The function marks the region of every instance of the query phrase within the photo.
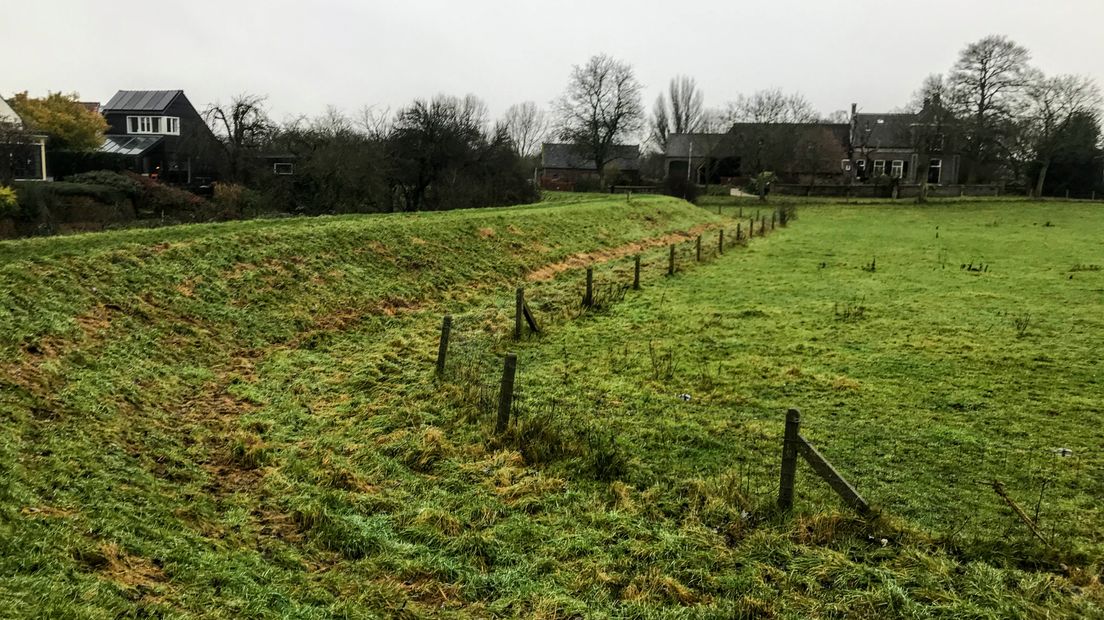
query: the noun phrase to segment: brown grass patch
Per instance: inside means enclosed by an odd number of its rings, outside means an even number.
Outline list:
[[[645,250],[677,243],[691,239],[705,231],[719,226],[713,224],[702,224],[692,228],[688,231],[673,233],[659,237],[638,241],[616,247],[588,252],[577,253],[562,261],[545,265],[534,270],[527,275],[527,280],[533,282],[546,281],[555,278],[559,273],[574,269],[583,269],[596,263],[603,263],[639,253]]]
[[[490,227],[483,227],[477,230],[477,235],[481,238],[486,239],[495,236],[495,232],[494,228]]]

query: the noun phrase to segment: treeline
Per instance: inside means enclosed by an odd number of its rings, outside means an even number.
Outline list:
[[[1068,190],[1081,195],[1104,190],[1104,145],[1101,128],[1102,97],[1099,86],[1089,77],[1069,74],[1047,75],[1032,64],[1030,51],[1005,36],[991,35],[965,46],[949,71],[927,76],[907,104],[889,112],[919,113],[927,107],[939,121],[939,141],[962,154],[965,183],[998,183],[1018,186],[1035,195],[1058,195]],[[822,115],[800,93],[785,93],[778,89],[763,90],[717,107],[708,107],[693,78],[681,76],[672,79],[667,90],[658,97],[648,120],[648,139],[654,153],[664,151],[670,133],[727,133],[735,123],[746,122],[769,124],[822,122],[847,123],[851,115],[844,110]]]
[[[279,125],[269,118],[263,97],[239,96],[227,105],[213,104],[205,112],[220,137],[224,181],[250,189],[241,200],[262,203],[265,208],[308,214],[437,210],[518,204],[536,201],[540,197],[532,181],[533,165],[510,136],[506,122],[491,123],[485,104],[473,95],[462,98],[443,96],[414,102],[396,112],[365,110],[355,119],[333,108],[317,118],[300,118]],[[289,174],[274,173],[285,169]]]

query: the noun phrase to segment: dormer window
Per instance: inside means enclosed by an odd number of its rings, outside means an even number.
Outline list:
[[[133,134],[160,134],[179,135],[179,117],[157,116],[128,116],[127,121],[128,133]]]

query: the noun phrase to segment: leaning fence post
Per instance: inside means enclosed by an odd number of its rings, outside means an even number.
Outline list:
[[[513,396],[517,358],[515,353],[508,353],[505,358],[500,390],[498,412],[495,430],[496,435],[504,432],[507,428],[512,408]]]
[[[583,303],[584,306],[589,308],[593,306],[593,267],[588,267],[586,271],[586,278],[585,293]]]
[[[633,290],[640,290],[640,277],[641,261],[641,257],[638,253],[634,258],[634,269]]]
[[[778,507],[785,512],[792,508],[797,460],[800,426],[800,412],[796,409],[789,409],[786,415],[786,420],[784,440],[782,455],[781,474],[778,501]]]
[[[702,236],[698,235],[696,242],[696,261],[699,262],[701,261],[702,247]]]
[[[675,271],[675,255],[676,249],[674,244],[671,244],[669,247],[668,276],[674,275]]]
[[[749,218],[749,222],[748,237],[749,239],[753,237],[754,237],[754,218]]]
[[[452,315],[445,315],[443,319],[440,338],[439,347],[437,358],[436,371],[439,376],[444,374],[447,354],[452,322]]]
[[[514,334],[514,340],[520,340],[522,333],[522,325],[525,301],[524,303],[524,290],[521,286],[516,289],[515,317]]]
[[[718,249],[718,255],[723,254],[724,246],[724,230],[723,228],[719,230]]]

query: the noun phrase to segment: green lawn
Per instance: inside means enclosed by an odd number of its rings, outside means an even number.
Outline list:
[[[368,216],[239,223],[0,243],[0,500],[0,617],[709,617],[1104,617],[1100,580],[1104,548],[1104,438],[1098,353],[1104,344],[1104,211],[1091,205],[1013,202],[935,205],[802,205],[793,225],[715,256],[718,224],[733,241],[736,221],[668,198],[565,196],[536,206],[407,216]],[[801,408],[805,434],[879,510],[878,518],[859,520],[801,463],[794,513],[774,509],[784,412]],[[507,349],[519,355],[516,418],[504,437],[493,436],[496,380]],[[512,344],[514,287],[522,282],[545,334]],[[695,265],[692,242],[680,244],[677,276],[665,277],[667,254],[659,238],[704,229],[704,262]],[[441,381],[431,374],[440,316],[456,317],[449,368]],[[1035,539],[990,486],[996,479],[1037,522],[1047,544]],[[594,263],[601,310],[581,311],[582,266]],[[632,252],[644,255],[643,290],[615,289],[631,281]]]

